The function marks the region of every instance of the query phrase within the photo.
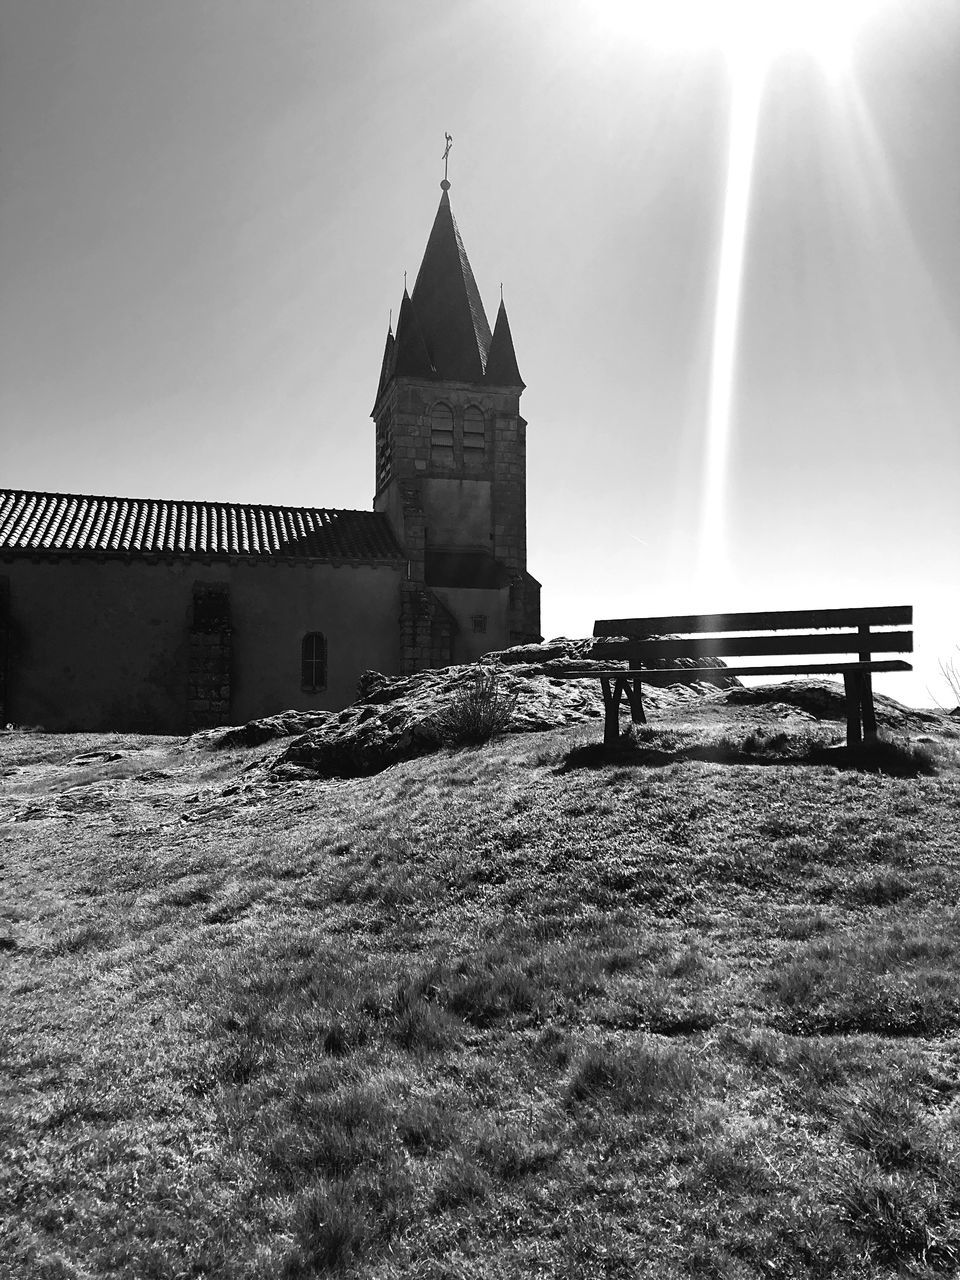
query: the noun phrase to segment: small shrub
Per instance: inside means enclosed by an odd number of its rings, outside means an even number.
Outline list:
[[[437,726],[441,742],[454,747],[483,745],[508,729],[517,703],[517,695],[505,692],[495,672],[485,668],[477,668],[466,687],[459,692],[447,709],[438,716]]]

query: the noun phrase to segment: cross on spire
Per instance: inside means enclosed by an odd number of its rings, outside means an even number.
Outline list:
[[[444,161],[444,177],[440,185],[443,191],[449,190],[450,184],[448,180],[448,158],[453,140],[451,135],[445,131],[446,146],[442,158]]]

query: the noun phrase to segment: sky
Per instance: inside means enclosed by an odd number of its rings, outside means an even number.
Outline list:
[[[841,53],[796,30],[756,47],[757,7],[787,0],[712,0],[711,15],[746,4],[746,32],[710,20],[700,0],[89,0],[0,0],[0,483],[41,490],[369,509],[375,484],[372,408],[389,314],[397,315],[405,270],[413,282],[439,200],[445,130],[452,135],[450,199],[491,321],[503,289],[526,393],[529,569],[541,582],[544,635],[589,635],[597,618],[727,610],[914,604],[916,673],[878,678],[876,688],[914,704],[955,703],[937,668],[960,644],[960,10],[957,0],[856,0],[858,21]]]

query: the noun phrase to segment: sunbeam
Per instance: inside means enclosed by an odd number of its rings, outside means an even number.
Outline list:
[[[727,464],[734,395],[738,337],[749,210],[760,102],[764,81],[764,64],[746,59],[733,78],[727,156],[726,185],[715,300],[703,480],[703,491],[695,585],[698,598],[722,586],[726,577],[724,516]]]

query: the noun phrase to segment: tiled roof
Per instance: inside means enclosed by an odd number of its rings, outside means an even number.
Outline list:
[[[328,560],[396,560],[402,555],[385,516],[378,512],[252,505],[231,503],[63,494],[3,489],[0,493],[0,556],[13,553],[86,555],[302,558]]]

